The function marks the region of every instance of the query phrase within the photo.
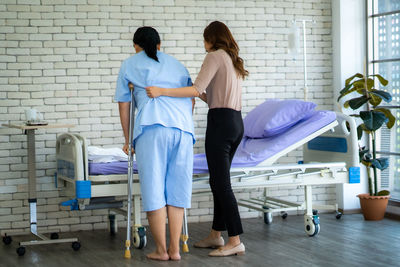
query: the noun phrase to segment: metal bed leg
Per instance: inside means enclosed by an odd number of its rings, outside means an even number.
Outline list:
[[[134,246],[139,249],[140,249],[146,246],[147,242],[146,232],[145,227],[144,228],[141,224],[140,207],[140,196],[135,194],[134,199],[134,221],[133,238]]]
[[[312,186],[310,185],[306,185],[305,188],[305,199],[306,211],[304,217],[305,232],[311,237],[317,235],[320,231],[320,223],[319,219],[318,212],[312,210]]]
[[[273,213],[271,212],[265,211],[263,212],[264,220],[265,224],[271,224],[273,220]],[[264,198],[264,202],[262,207],[264,210],[268,210],[271,208],[268,206],[267,199],[268,199],[267,192],[267,188],[264,188],[263,192]]]

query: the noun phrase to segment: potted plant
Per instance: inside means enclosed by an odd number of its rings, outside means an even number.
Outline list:
[[[386,169],[389,165],[389,158],[376,158],[376,131],[381,128],[385,123],[388,129],[394,127],[395,119],[390,110],[380,106],[383,101],[389,103],[392,99],[391,94],[383,90],[379,90],[375,88],[375,76],[381,85],[386,86],[389,82],[379,74],[366,76],[358,73],[345,80],[345,87],[341,90],[337,101],[349,94],[355,92],[360,95],[348,100],[342,105],[346,108],[350,108],[355,111],[363,107],[358,113],[350,115],[359,118],[363,122],[356,128],[359,141],[364,133],[369,134],[371,143],[370,147],[372,150],[361,147],[359,153],[361,163],[366,166],[368,178],[369,193],[356,195],[360,200],[361,209],[366,220],[379,220],[383,219],[390,196],[390,192],[386,190],[378,191],[377,169],[382,170]],[[372,168],[373,176],[371,173]]]

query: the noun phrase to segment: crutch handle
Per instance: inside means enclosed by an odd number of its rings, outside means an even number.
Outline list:
[[[134,85],[130,82],[129,81],[128,86],[130,90],[134,90]]]

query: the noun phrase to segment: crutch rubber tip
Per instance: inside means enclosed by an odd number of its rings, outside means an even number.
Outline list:
[[[128,259],[132,258],[131,257],[131,253],[129,249],[126,249],[125,252],[124,257]]]
[[[184,253],[188,253],[189,251],[188,245],[187,244],[183,244],[182,246],[182,250]]]

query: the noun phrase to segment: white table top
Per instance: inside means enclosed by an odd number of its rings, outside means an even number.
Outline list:
[[[23,130],[37,129],[56,128],[71,128],[76,126],[72,124],[57,124],[39,125],[35,125],[17,124],[2,124],[2,126],[10,128],[22,129]]]

